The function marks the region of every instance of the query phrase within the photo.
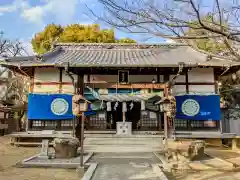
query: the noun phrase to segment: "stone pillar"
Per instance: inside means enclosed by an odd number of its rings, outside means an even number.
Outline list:
[[[42,144],[40,156],[38,157],[42,158],[47,159],[49,158],[48,155],[49,140],[44,139],[43,141],[42,139]]]
[[[126,102],[123,102],[122,105],[123,121],[124,122],[126,122],[126,116],[127,106]]]
[[[232,150],[237,151],[239,151],[240,150],[239,145],[239,139],[235,138],[233,138],[232,141]]]

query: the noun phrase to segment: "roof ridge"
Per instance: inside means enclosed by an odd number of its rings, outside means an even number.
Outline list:
[[[187,44],[181,43],[57,43],[53,46],[57,47],[58,46],[119,46],[117,47],[122,46],[133,46],[131,47],[136,46],[188,46]]]

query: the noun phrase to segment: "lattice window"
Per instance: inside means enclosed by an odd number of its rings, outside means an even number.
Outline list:
[[[141,113],[141,117],[140,130],[142,127],[143,131],[145,129],[154,129],[158,128],[158,121],[157,119],[158,113],[149,111],[142,111]]]
[[[72,127],[73,125],[73,121],[71,120],[62,120],[61,122],[61,126],[64,127]]]
[[[191,127],[194,128],[200,128],[204,127],[204,121],[200,121],[194,120],[195,121],[191,121]]]
[[[50,120],[52,121],[45,121],[45,127],[56,127],[57,125],[57,121]]]
[[[107,127],[107,123],[106,112],[104,111],[100,111],[99,113],[98,111],[96,115],[91,115],[89,118],[89,124],[90,128],[99,129],[106,129]]]
[[[33,120],[32,122],[32,126],[35,127],[44,127],[44,121],[40,120]]]
[[[175,128],[187,128],[187,121],[189,120],[176,119],[175,122]]]

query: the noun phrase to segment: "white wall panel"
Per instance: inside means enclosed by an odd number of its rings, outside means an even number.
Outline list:
[[[186,92],[186,86],[184,85],[174,85],[172,89],[172,90],[173,95],[178,95],[176,94],[180,93],[183,94],[181,93],[185,94]]]
[[[215,86],[213,85],[189,85],[189,91],[192,92],[198,92],[203,93],[201,92],[214,93],[215,91]]]
[[[203,82],[212,83],[214,82],[214,73],[213,68],[196,68],[192,69],[192,70],[188,72],[188,81],[191,82],[200,82],[205,83]]]
[[[59,69],[55,68],[36,68],[34,74],[34,82],[59,82],[59,77],[60,77],[59,73]]]
[[[34,85],[34,87],[33,92],[36,93],[59,93],[59,85]]]

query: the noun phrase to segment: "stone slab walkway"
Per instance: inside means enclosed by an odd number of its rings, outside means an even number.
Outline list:
[[[178,171],[168,174],[169,179],[188,180],[236,180],[240,180],[240,168],[234,169],[232,162],[233,163],[240,164],[240,155],[237,153],[230,150],[211,149],[207,149],[206,151],[208,155],[213,156],[215,156],[210,158],[205,158],[205,160],[192,162],[189,165],[189,169],[178,170]]]
[[[152,164],[159,164],[161,163],[159,159],[152,153],[101,153],[94,155],[90,161],[90,163],[93,162],[97,162],[98,166],[91,180],[131,180],[144,180],[159,180],[160,178],[153,171]]]

